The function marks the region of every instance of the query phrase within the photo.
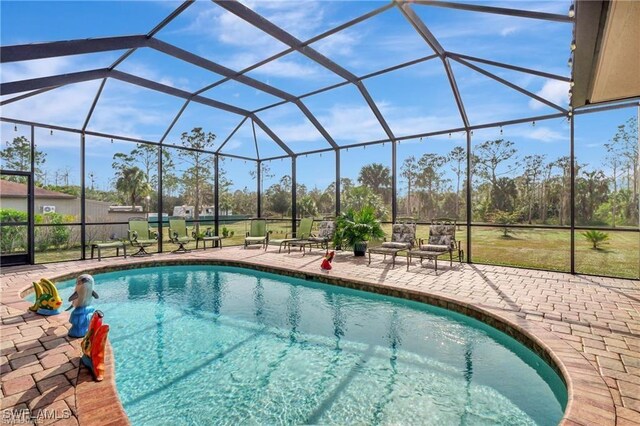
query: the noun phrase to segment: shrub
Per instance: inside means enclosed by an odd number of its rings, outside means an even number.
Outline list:
[[[599,245],[604,243],[605,241],[609,239],[609,234],[596,230],[591,230],[581,233],[588,241],[592,243],[592,249],[599,249]]]
[[[70,228],[64,224],[67,217],[58,213],[48,213],[35,215],[35,224],[49,224],[54,226],[35,227],[35,247],[37,251],[43,251],[47,250],[53,246],[54,248],[67,247],[69,246]]]
[[[27,241],[27,226],[3,226],[0,235],[0,251],[3,253],[11,253],[18,249],[26,249]],[[6,208],[0,208],[0,222],[4,224],[12,222],[27,222],[27,213],[22,211]]]
[[[497,224],[504,225],[501,229],[502,237],[505,238],[509,237],[509,233],[514,233],[514,231],[507,226],[512,224],[517,223],[520,218],[520,212],[509,212],[497,210],[491,215],[492,222]]]

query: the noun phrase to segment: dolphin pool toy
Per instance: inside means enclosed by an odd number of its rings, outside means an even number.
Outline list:
[[[77,279],[75,289],[69,300],[73,304],[66,310],[73,309],[69,320],[72,326],[69,332],[69,337],[83,337],[87,332],[89,326],[89,322],[95,310],[90,304],[93,298],[99,298],[97,293],[93,290],[94,284],[94,280],[92,276],[88,274],[82,274]]]
[[[105,348],[107,336],[109,330],[109,326],[103,323],[103,314],[100,310],[96,310],[91,318],[88,330],[81,344],[82,354],[81,361],[91,372],[96,381],[103,381],[105,370]]]
[[[29,310],[45,316],[55,315],[60,313],[60,308],[62,304],[62,300],[55,285],[49,280],[43,277],[39,282],[33,282],[33,286],[36,298],[34,305],[28,308]]]

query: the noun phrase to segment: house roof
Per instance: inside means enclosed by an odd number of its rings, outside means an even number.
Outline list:
[[[26,198],[28,191],[27,185],[21,183],[4,180],[0,180],[0,196],[3,198]],[[35,196],[38,198],[65,199],[75,199],[75,196],[45,189],[37,187],[35,187]]]

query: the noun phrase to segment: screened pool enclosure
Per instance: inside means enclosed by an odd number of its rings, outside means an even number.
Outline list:
[[[640,279],[638,98],[586,106],[571,101],[574,72],[576,6],[569,2],[452,2],[423,0],[382,2],[204,1],[156,2],[39,3],[56,28],[29,19],[30,2],[2,2],[1,166],[2,172],[2,256],[21,254],[26,264],[90,258],[90,244],[126,238],[129,217],[145,217],[161,236],[152,251],[174,250],[168,239],[168,216],[183,216],[191,229],[209,228],[224,239],[224,246],[242,244],[250,217],[267,217],[273,238],[290,231],[301,217],[333,217],[351,208],[373,205],[388,234],[392,223],[408,216],[418,221],[418,237],[426,237],[431,219],[446,217],[457,221],[466,261]]]

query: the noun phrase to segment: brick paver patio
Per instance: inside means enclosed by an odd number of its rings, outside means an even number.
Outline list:
[[[319,266],[322,253],[317,250],[303,257],[300,253],[280,254],[272,247],[268,251],[231,247],[183,254],[159,254],[143,259],[110,259],[42,265],[24,269],[5,268],[1,276],[2,299],[0,306],[1,327],[0,362],[3,423],[70,424],[127,424],[126,418],[114,390],[112,367],[107,372],[107,379],[99,384],[93,382],[84,368],[79,375],[79,339],[67,338],[68,314],[45,318],[26,311],[29,304],[20,299],[20,292],[42,277],[52,278],[120,265],[151,262],[220,260],[272,267],[332,280],[344,285],[354,282],[374,290],[454,306],[461,310],[486,313],[491,318],[507,321],[512,327],[532,337],[534,343],[548,351],[567,379],[571,396],[564,424],[640,424],[640,281],[585,276],[493,266],[439,263],[438,274],[429,266],[421,268],[416,261],[407,273],[402,256],[398,258],[395,270],[378,255],[368,268],[364,258],[354,258],[350,253],[339,253],[334,261],[334,269],[328,273],[321,272]]]

